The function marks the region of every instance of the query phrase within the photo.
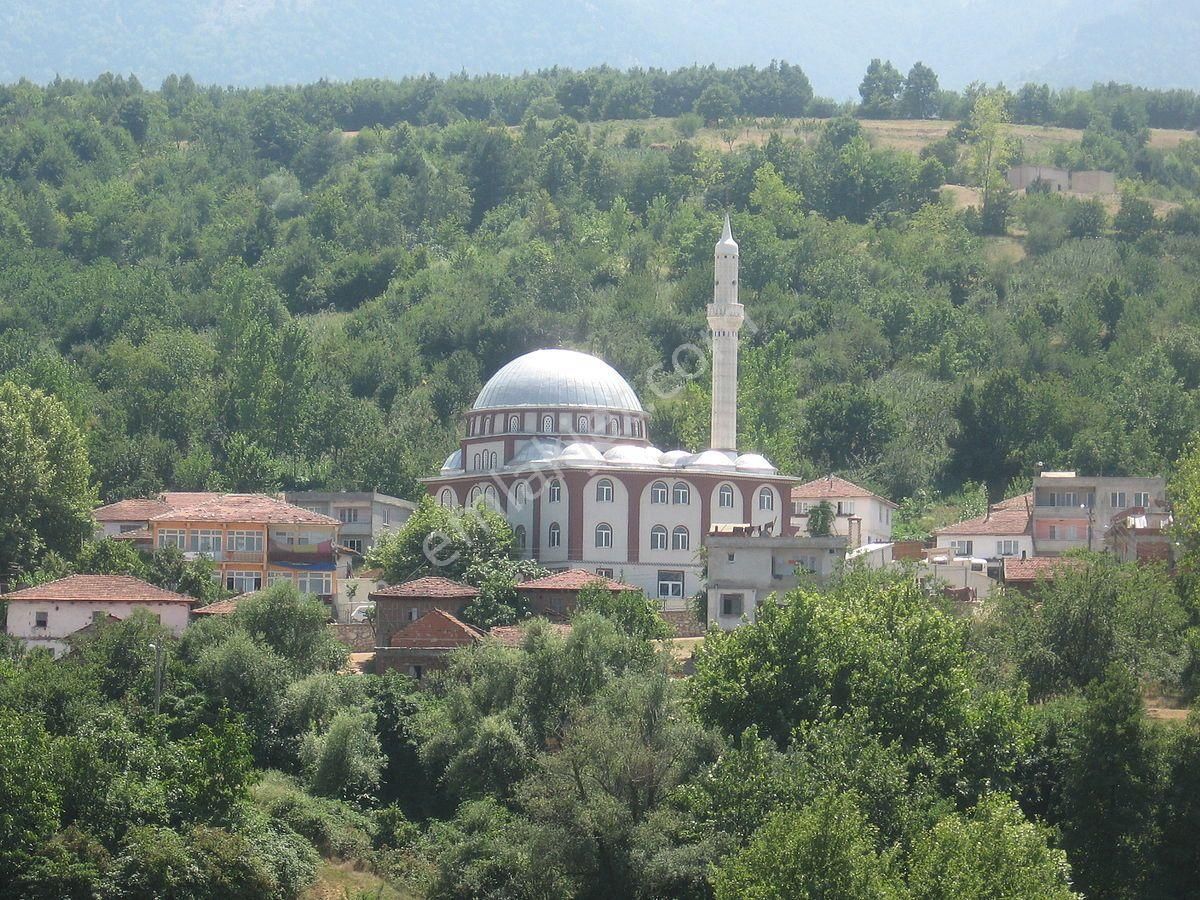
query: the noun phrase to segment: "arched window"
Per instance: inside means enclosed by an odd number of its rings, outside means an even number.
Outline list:
[[[477,486],[473,487],[470,493],[470,501],[471,505],[477,504],[482,495],[481,487]]]
[[[577,434],[587,434],[590,430],[590,425],[588,417],[583,415],[577,416]]]
[[[484,490],[483,495],[484,501],[490,506],[495,509],[499,509],[498,496],[495,486],[489,485]]]
[[[551,415],[545,415],[542,419],[542,432],[546,433],[550,433],[554,431],[554,417]]]
[[[513,505],[517,508],[523,508],[527,499],[527,490],[525,482],[519,482],[514,486],[513,493]]]
[[[690,535],[688,529],[683,526],[677,526],[672,533],[672,550],[688,550],[690,546]]]
[[[718,497],[719,501],[719,508],[727,508],[732,509],[734,505],[734,494],[732,486],[727,484],[720,485]]]
[[[612,481],[608,479],[601,479],[596,486],[596,500],[599,502],[612,502],[614,497],[614,490]]]
[[[440,494],[440,498],[439,502],[442,507],[450,507],[454,505],[454,496],[452,491],[448,488],[442,490]]]
[[[760,510],[773,510],[774,506],[774,497],[772,491],[766,487],[760,489],[758,497]]]
[[[607,549],[612,547],[613,539],[613,531],[610,525],[606,523],[599,523],[595,529],[595,547],[599,549]]]
[[[559,480],[555,479],[549,483],[549,502],[553,503],[557,503],[561,501],[562,486]]]
[[[469,435],[473,436],[476,434],[477,426],[477,421],[475,418],[471,418],[468,423],[469,427]]]
[[[553,548],[559,547],[561,543],[561,529],[558,523],[553,523],[549,526],[548,535],[548,547]]]
[[[678,482],[674,484],[673,499],[674,504],[687,505],[690,503],[690,490],[687,484],[682,482]]]
[[[668,545],[668,531],[664,526],[656,525],[650,530],[650,546],[651,550],[666,550]]]
[[[480,453],[475,453],[473,459],[474,464],[473,468],[476,470],[482,469],[482,457]]]
[[[521,421],[519,416],[514,415],[509,418],[509,424],[508,429],[510,433],[520,432],[521,428]]]
[[[607,433],[610,435],[618,435],[620,432],[620,420],[616,418],[609,418],[607,425]]]
[[[514,530],[514,534],[516,545],[518,550],[525,550],[527,542],[526,535],[526,528],[522,525],[518,525]]]
[[[498,454],[496,451],[492,451],[490,455],[490,468],[495,469],[498,467]]]
[[[654,482],[651,488],[651,504],[666,504],[668,501],[668,488],[665,482]]]

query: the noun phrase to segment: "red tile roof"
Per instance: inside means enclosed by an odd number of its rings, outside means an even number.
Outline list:
[[[202,607],[195,608],[191,611],[193,615],[229,615],[235,612],[239,603],[243,600],[257,592],[252,592],[233,598],[214,602]]]
[[[1040,580],[1053,580],[1056,570],[1078,567],[1082,561],[1074,558],[1052,557],[1033,557],[1021,559],[1006,556],[1003,563],[1003,581],[1008,582],[1030,583]]]
[[[184,509],[203,504],[219,498],[224,495],[218,492],[164,492],[158,496],[170,509]]]
[[[1028,494],[995,505],[983,516],[935,529],[934,534],[943,535],[1014,536],[1032,533],[1032,517],[1031,513],[1032,495]]]
[[[443,577],[435,576],[427,576],[403,583],[389,586],[370,592],[371,596],[399,597],[404,598],[459,598],[470,599],[479,595],[478,589]]]
[[[791,491],[791,500],[799,500],[848,499],[866,497],[873,498],[891,507],[896,507],[895,503],[869,490],[836,475],[830,475],[793,487]]]
[[[117,540],[148,541],[152,539],[152,534],[149,528],[142,528],[130,531],[124,531],[117,534],[111,535],[111,539]]]
[[[152,517],[154,522],[242,522],[258,524],[288,524],[339,525],[339,520],[321,514],[315,513],[263,494],[225,494],[221,495],[206,495],[209,499],[192,506],[170,510]]]
[[[131,576],[113,575],[73,575],[58,580],[8,593],[0,599],[11,601],[51,601],[55,602],[78,601],[169,602],[194,604],[194,598],[168,591]]]
[[[94,510],[93,515],[98,522],[128,522],[147,521],[153,516],[169,511],[172,507],[158,499],[147,499],[136,498],[122,500],[101,506]]]
[[[488,636],[509,647],[522,647],[530,622],[515,625],[494,627],[487,632]],[[564,623],[550,622],[549,628],[560,637],[565,637],[571,633],[572,625]]]
[[[588,586],[598,583],[610,591],[636,591],[636,587],[599,576],[593,572],[582,569],[570,569],[518,584],[516,588],[521,592],[529,590],[578,591]]]
[[[389,643],[389,648],[429,651],[447,651],[471,645],[480,641],[484,636],[483,632],[463,622],[451,614],[439,609],[434,609],[392,634]]]

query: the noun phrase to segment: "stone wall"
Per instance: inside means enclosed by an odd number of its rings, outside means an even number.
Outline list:
[[[375,649],[375,631],[374,626],[368,623],[355,623],[353,624],[331,624],[327,626],[338,641],[344,645],[352,652],[366,652]]]

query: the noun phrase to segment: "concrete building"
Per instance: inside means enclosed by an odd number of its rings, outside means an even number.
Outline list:
[[[848,537],[850,549],[866,544],[890,543],[892,531],[892,517],[897,504],[841,477],[830,475],[793,487],[791,491],[791,523],[798,532],[807,532],[809,510],[823,501],[829,503],[834,513],[833,534]]]
[[[207,494],[197,505],[177,507],[151,517],[149,525],[153,547],[176,546],[189,558],[203,556],[213,560],[225,589],[245,594],[283,580],[293,583],[300,592],[315,595],[331,603],[338,590],[337,556],[338,520],[306,510],[263,494]]]
[[[771,536],[750,528],[725,526],[705,538],[708,557],[707,602],[708,621],[725,630],[737,627],[744,618],[753,622],[758,606],[774,593],[784,593],[797,587],[803,577],[820,581],[828,579],[846,557],[848,541],[845,536],[812,537],[805,535]]]
[[[58,657],[69,649],[68,639],[97,620],[123,619],[140,609],[149,612],[177,636],[187,627],[194,598],[168,591],[131,576],[101,575],[72,575],[55,581],[11,592],[0,597],[7,603],[7,633],[24,641],[29,648],[44,647]]]
[[[954,599],[974,601],[986,599],[998,584],[999,567],[980,557],[960,555],[950,547],[927,548],[923,559],[915,565],[915,574],[919,582],[928,590],[939,589],[946,595]]]
[[[1129,477],[1081,476],[1071,471],[1059,472],[1044,472],[1034,479],[1032,515],[1032,534],[1036,556],[1060,555],[1074,549],[1104,550],[1107,546],[1108,534],[1114,520],[1120,513],[1136,508],[1148,514],[1161,514],[1168,511],[1165,479],[1161,477]]]
[[[1174,565],[1174,543],[1171,532],[1173,518],[1169,512],[1152,512],[1135,507],[1117,514],[1110,520],[1105,537],[1105,547],[1122,562],[1163,563],[1169,567]]]
[[[369,551],[380,535],[404,524],[416,508],[412,502],[377,492],[292,491],[283,495],[287,502],[306,510],[336,519],[340,522],[339,539],[341,545],[360,556]]]
[[[1006,178],[1010,187],[1016,190],[1026,190],[1036,183],[1041,183],[1047,186],[1052,193],[1071,191],[1070,180],[1070,174],[1067,170],[1054,167],[1029,164],[1020,164],[1010,168],[1006,174]]]
[[[937,548],[951,551],[958,556],[997,560],[1007,557],[1030,557],[1034,555],[1034,541],[1032,527],[1032,494],[1025,494],[991,506],[985,515],[934,530]]]
[[[1117,193],[1115,177],[1115,173],[1104,171],[1093,170],[1091,171],[1074,171],[1070,173],[1070,191],[1078,193],[1100,195],[1109,195]]]
[[[535,350],[504,365],[484,386],[467,418],[460,448],[448,457],[437,476],[424,480],[430,494],[442,505],[472,507],[481,502],[501,512],[513,528],[522,554],[553,570],[579,568],[641,588],[667,611],[686,609],[687,598],[701,590],[702,563],[698,555],[702,538],[716,522],[764,527],[777,536],[791,530],[785,506],[795,479],[784,476],[762,455],[736,451],[737,335],[744,312],[737,298],[738,249],[727,223],[714,250],[714,297],[708,313],[714,341],[711,448],[696,452],[652,447],[647,434],[648,418],[635,392],[621,375],[597,357],[561,349]]]

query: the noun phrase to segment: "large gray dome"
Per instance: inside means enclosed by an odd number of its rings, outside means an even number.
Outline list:
[[[473,409],[504,409],[520,407],[573,407],[606,409],[642,413],[642,407],[631,386],[616,370],[599,358],[579,352],[559,349],[542,349],[526,354],[511,361],[492,376],[477,397]]]

